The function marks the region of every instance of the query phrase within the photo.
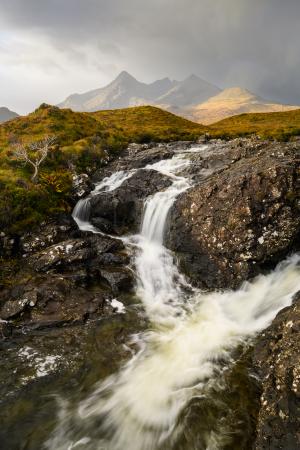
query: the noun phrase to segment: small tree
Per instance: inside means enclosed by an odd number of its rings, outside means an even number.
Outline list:
[[[34,172],[31,178],[32,182],[36,182],[38,178],[39,170],[40,166],[47,156],[50,148],[54,143],[57,137],[53,136],[46,136],[45,138],[39,141],[33,142],[26,145],[20,142],[15,144],[14,145],[13,155],[17,161],[18,160],[25,164],[29,163],[34,168]]]

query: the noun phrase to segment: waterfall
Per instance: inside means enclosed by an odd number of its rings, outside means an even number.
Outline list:
[[[175,174],[189,165],[189,160],[184,158],[179,155],[175,155],[171,160],[165,160],[146,167],[146,169],[154,169],[170,177],[173,182],[171,186],[164,191],[156,193],[145,201],[144,212],[140,235],[135,237],[138,249],[135,263],[137,275],[137,294],[142,300],[146,309],[148,317],[156,323],[167,323],[171,321],[178,315],[182,313],[182,308],[179,307],[182,301],[182,286],[186,286],[186,282],[174,263],[172,254],[163,246],[164,228],[169,210],[178,195],[190,187],[189,181],[185,178]]]
[[[146,199],[140,235],[123,238],[126,243],[136,248],[135,264],[137,280],[137,293],[145,306],[145,310],[152,323],[152,330],[139,335],[140,350],[120,371],[99,384],[91,395],[80,403],[75,414],[62,416],[59,426],[45,447],[52,450],[65,450],[75,448],[90,450],[155,450],[176,448],[176,440],[185,431],[179,419],[191,400],[197,398],[210,398],[212,387],[216,390],[222,383],[223,369],[232,363],[232,351],[269,325],[279,310],[291,304],[293,296],[300,288],[300,275],[299,256],[294,256],[282,263],[270,274],[259,276],[236,291],[214,292],[204,292],[190,288],[174,262],[173,256],[163,245],[164,229],[169,209],[179,194],[190,187],[189,180],[179,175],[182,170],[188,166],[190,160],[184,155],[177,155],[170,160],[162,161],[147,167],[169,175],[173,182],[169,188]],[[203,435],[203,449],[214,450],[224,448],[224,435],[221,424]],[[99,434],[95,438],[95,432],[89,435],[87,424],[94,424]]]
[[[72,216],[77,224],[79,229],[83,231],[89,231],[94,233],[98,233],[98,230],[89,222],[91,209],[90,200],[92,196],[101,194],[101,192],[106,191],[112,191],[116,189],[127,179],[131,177],[134,171],[117,171],[110,176],[105,178],[100,182],[95,184],[95,187],[93,191],[91,191],[90,195],[84,199],[80,199],[75,206],[73,211]]]

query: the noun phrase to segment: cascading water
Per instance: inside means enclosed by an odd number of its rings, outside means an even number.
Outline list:
[[[163,246],[164,227],[169,209],[178,195],[191,186],[186,178],[176,175],[189,164],[189,160],[179,154],[170,160],[160,162],[148,167],[169,175],[174,183],[163,192],[158,193],[146,200],[143,220],[140,235],[128,237],[123,240],[136,248],[135,264],[137,277],[137,292],[152,323],[152,330],[139,337],[140,350],[120,371],[99,384],[88,398],[81,402],[75,413],[61,411],[60,423],[45,447],[52,450],[64,450],[76,448],[91,450],[123,450],[198,449],[215,450],[223,448],[228,436],[220,424],[204,431],[200,445],[185,447],[176,446],[179,438],[185,434],[184,424],[180,422],[180,417],[193,399],[210,398],[212,388],[217,391],[222,385],[222,375],[225,368],[232,363],[232,351],[270,323],[278,311],[291,303],[293,295],[300,289],[300,276],[299,257],[295,256],[282,263],[270,275],[261,275],[250,283],[245,283],[238,291],[204,293],[198,290],[191,290],[174,263],[172,254]]]
[[[112,191],[118,188],[126,179],[130,178],[135,171],[123,172],[125,171],[117,171],[110,176],[105,178],[100,182],[96,184],[94,190],[90,192],[90,196],[87,197],[78,201],[73,211],[72,216],[76,222],[80,230],[84,231],[88,231],[96,233],[99,231],[89,222],[91,209],[90,200],[91,196],[100,194],[103,191]]]
[[[178,314],[182,314],[183,310],[180,306],[182,302],[182,286],[187,285],[183,276],[179,274],[176,266],[173,261],[173,256],[163,245],[164,229],[168,212],[174,201],[179,194],[191,186],[186,178],[174,175],[174,173],[184,169],[189,165],[189,160],[176,155],[171,160],[161,161],[145,168],[157,170],[166,175],[170,176],[173,181],[172,185],[163,192],[159,192],[146,200],[145,204],[144,213],[140,235],[133,238],[137,241],[138,249],[135,263],[137,274],[137,293],[142,300],[146,309],[148,317],[156,323],[167,323],[173,320]]]

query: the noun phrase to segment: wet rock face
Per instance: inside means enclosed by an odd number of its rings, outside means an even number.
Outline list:
[[[145,198],[170,186],[172,182],[169,177],[165,176],[154,170],[142,170],[138,171],[131,177],[123,182],[120,187],[111,192],[103,192],[98,195],[91,197],[91,221],[96,224],[99,219],[104,220],[109,222],[114,230],[121,232],[129,228],[136,231],[141,221],[143,206]]]
[[[0,433],[1,449],[10,450],[20,449],[25,441],[28,449],[41,449],[45,447],[45,442],[49,437],[49,431],[53,426],[53,421],[57,416],[58,409],[57,398],[70,398],[75,399],[78,393],[84,397],[93,389],[94,384],[115,372],[132,357],[132,352],[137,351],[136,346],[129,336],[143,330],[147,325],[145,321],[134,307],[126,307],[126,313],[121,314],[111,308],[105,307],[100,320],[89,321],[83,325],[74,323],[68,326],[39,329],[29,331],[0,341],[0,396],[1,400],[0,417]],[[0,338],[2,332],[8,338],[9,324],[0,322]]]
[[[71,215],[67,214],[62,214],[61,216],[50,222],[45,224],[42,224],[34,233],[30,232],[25,233],[20,239],[19,246],[19,252],[24,255],[28,255],[42,250],[50,246],[66,239],[66,236],[70,236],[77,231],[77,225]]]
[[[109,176],[116,171],[136,169],[144,168],[147,164],[152,164],[161,160],[171,158],[176,150],[177,150],[191,146],[191,142],[177,142],[179,143],[163,144],[130,144],[127,149],[123,152],[121,157],[110,162],[106,168],[103,168],[95,173],[92,178],[95,183],[101,181],[104,177]]]
[[[133,284],[132,274],[127,267],[129,260],[122,241],[105,236],[88,233],[82,233],[81,237],[64,240],[58,243],[34,252],[30,245],[31,253],[25,255],[24,263],[21,270],[15,275],[13,287],[4,289],[0,296],[0,321],[12,321],[13,324],[38,328],[85,322],[89,318],[99,317],[109,310],[109,302],[113,295],[130,291]],[[6,328],[2,334],[7,334]]]
[[[106,307],[105,298],[101,291],[92,293],[73,285],[71,280],[55,275],[50,275],[46,278],[43,277],[34,279],[34,285],[28,283],[23,286],[23,290],[19,296],[12,293],[7,293],[6,300],[0,311],[1,319],[8,320],[15,318],[22,322],[23,326],[28,326],[31,328],[42,328],[52,326],[59,326],[67,324],[81,323],[88,319],[102,314]],[[110,296],[106,294],[106,299]]]
[[[299,242],[300,210],[299,185],[299,146],[292,144],[261,143],[251,147],[250,141],[239,141],[239,146],[221,146],[219,156],[212,155],[211,167],[215,167],[216,161],[223,159],[226,163],[217,165],[217,171],[205,176],[199,172],[194,173],[194,179],[199,183],[180,196],[170,212],[166,236],[167,246],[179,254],[182,269],[198,284],[210,288],[235,288],[244,280],[250,278],[265,268],[269,268],[287,255],[289,251],[296,248]],[[209,167],[209,157],[205,163]]]
[[[261,381],[262,393],[260,399],[260,409],[257,424],[257,434],[254,449],[259,450],[279,449],[294,450],[300,448],[300,330],[300,293],[298,293],[292,306],[284,309],[277,316],[270,327],[258,336],[254,349],[253,364]]]
[[[148,145],[130,144],[127,150],[127,155],[122,158],[122,162],[119,162],[124,170],[129,166],[136,169],[145,167],[148,164],[152,164],[158,161],[165,159],[171,158],[174,153],[174,148],[167,145],[158,145],[152,148]]]
[[[88,175],[86,174],[79,174],[81,175],[74,174],[72,178],[73,194],[76,199],[80,199],[89,194],[92,189],[92,184]]]

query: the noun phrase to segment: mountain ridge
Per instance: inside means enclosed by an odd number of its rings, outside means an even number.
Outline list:
[[[131,106],[137,106],[148,105],[159,106],[164,105],[166,109],[171,111],[175,108],[189,105],[192,101],[195,103],[205,100],[219,92],[219,88],[194,75],[189,76],[182,81],[171,80],[170,78],[166,77],[147,84],[139,81],[126,71],[122,71],[113,81],[104,87],[85,92],[81,94],[76,93],[69,96],[62,102],[57,105],[62,108],[70,108],[76,111],[80,111],[93,112],[99,110],[123,108]]]
[[[210,98],[205,102],[193,107],[187,112],[186,116],[195,121],[203,124],[208,125],[229,117],[246,113],[282,112],[297,109],[299,109],[299,106],[279,104],[265,99],[253,93],[245,88],[235,87],[225,89],[215,96]]]
[[[193,74],[181,81],[173,80],[167,77],[155,81],[151,83],[142,83],[126,71],[122,71],[117,77],[106,86],[79,94],[79,93],[72,94],[56,106],[63,108],[69,108],[74,111],[89,112],[118,109],[136,106],[142,106],[149,105],[161,108],[193,121],[207,125],[229,117],[243,113],[250,113],[288,111],[299,108],[299,106],[289,105],[284,105],[264,99],[244,88],[236,86],[222,90],[217,86]]]

